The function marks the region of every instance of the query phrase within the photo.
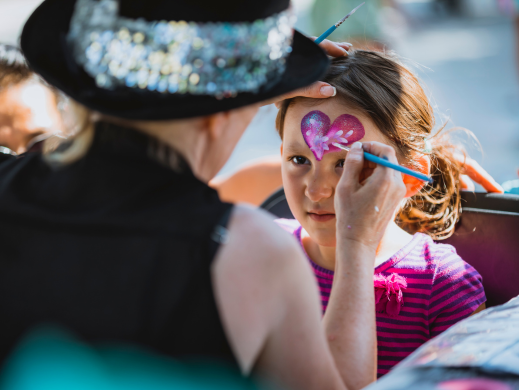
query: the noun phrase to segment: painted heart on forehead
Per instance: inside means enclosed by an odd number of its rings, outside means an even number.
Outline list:
[[[354,116],[347,114],[343,114],[336,118],[332,125],[329,116],[318,110],[310,112],[303,117],[301,124],[301,128],[302,134],[306,143],[311,150],[318,161],[321,161],[325,153],[339,151],[342,150],[332,145],[332,143],[338,143],[349,146],[355,142],[361,140],[365,134],[364,128],[360,121]]]

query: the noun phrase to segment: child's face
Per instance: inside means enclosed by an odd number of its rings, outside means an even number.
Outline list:
[[[282,170],[283,182],[287,200],[293,214],[316,243],[322,246],[335,246],[336,240],[335,231],[336,223],[334,207],[335,188],[342,174],[344,160],[347,152],[328,145],[323,148],[322,144],[318,145],[320,138],[315,138],[313,132],[316,128],[333,129],[327,134],[329,138],[336,134],[336,129],[342,132],[339,136],[348,140],[347,146],[352,144],[356,140],[363,142],[375,141],[390,144],[369,117],[358,111],[350,108],[337,98],[330,98],[317,105],[309,106],[303,103],[297,103],[289,107],[285,118],[282,151]],[[362,173],[366,178],[371,172],[366,171]],[[308,145],[308,141],[313,150]]]

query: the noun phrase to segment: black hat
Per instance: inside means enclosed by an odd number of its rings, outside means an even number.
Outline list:
[[[30,66],[48,82],[88,108],[107,115],[136,120],[166,120],[201,116],[237,108],[276,97],[308,85],[318,80],[327,69],[328,60],[324,52],[313,42],[297,31],[292,36],[290,0],[46,0],[33,13],[24,27],[21,39],[21,46]]]

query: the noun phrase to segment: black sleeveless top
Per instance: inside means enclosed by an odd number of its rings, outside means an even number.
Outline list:
[[[237,364],[227,340],[217,311],[210,275],[210,267],[218,245],[213,241],[215,228],[229,215],[232,206],[220,201],[215,191],[197,179],[185,164],[180,163],[180,172],[167,167],[149,153],[157,154],[159,149],[152,140],[139,132],[103,123],[97,125],[93,144],[87,155],[77,162],[60,168],[51,168],[38,153],[29,153],[21,158],[0,163],[0,362],[22,336],[38,324],[56,324],[66,327],[87,342],[119,342],[136,344],[173,357],[209,357]]]

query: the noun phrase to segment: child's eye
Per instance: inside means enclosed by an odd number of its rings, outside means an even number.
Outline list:
[[[303,165],[308,164],[310,163],[308,159],[304,157],[300,156],[295,156],[291,158],[291,161],[297,165]]]
[[[339,160],[337,164],[337,167],[342,168],[344,167],[344,164],[345,160]]]

